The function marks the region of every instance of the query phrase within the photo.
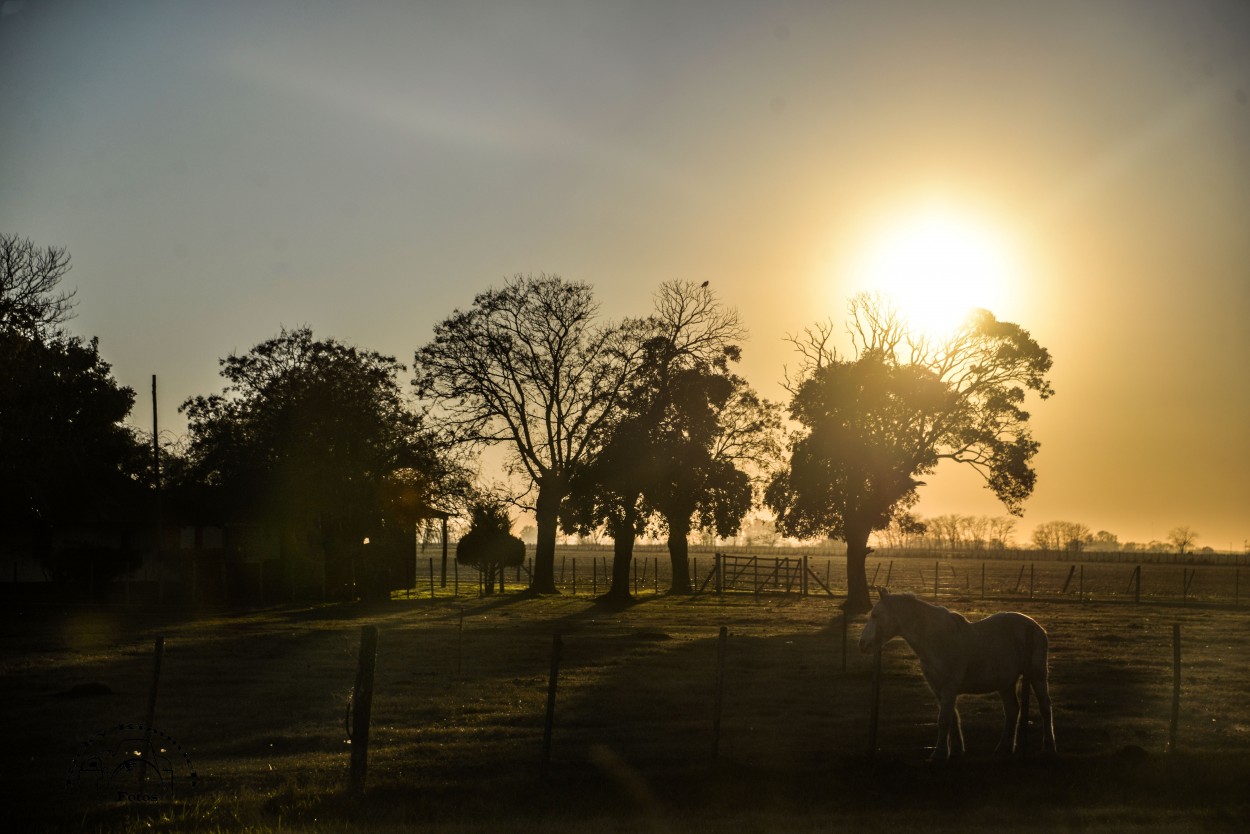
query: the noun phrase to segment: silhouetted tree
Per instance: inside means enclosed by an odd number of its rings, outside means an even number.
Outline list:
[[[620,405],[642,353],[637,321],[599,327],[594,324],[598,311],[589,285],[565,281],[558,277],[517,275],[499,288],[477,294],[469,311],[457,311],[436,326],[433,340],[415,352],[415,386],[420,396],[438,405],[441,420],[455,440],[477,445],[503,443],[512,450],[512,469],[526,478],[535,497],[528,507],[533,510],[538,532],[531,589],[538,593],[557,593],[554,580],[555,545],[561,508],[579,468],[593,458],[604,427]]]
[[[718,301],[708,285],[674,281],[662,284],[656,294],[656,310],[647,323],[641,361],[616,416],[605,423],[604,439],[575,483],[565,527],[582,531],[602,524],[614,539],[613,573],[608,597],[627,601],[634,540],[652,516],[667,536],[672,566],[672,592],[689,593],[688,538],[694,526],[711,529],[723,537],[735,534],[752,501],[751,476],[741,468],[767,456],[772,431],[779,430],[777,410],[758,398],[728,367],[740,357],[737,342],[745,336],[735,312]]]
[[[765,496],[785,533],[806,538],[821,535],[845,539],[848,550],[848,611],[863,612],[870,608],[865,566],[869,534],[885,527],[917,500],[918,476],[931,472],[946,458],[973,467],[1012,514],[1019,514],[1023,500],[1033,491],[1036,475],[1031,462],[1039,447],[1028,431],[1028,413],[1021,408],[1027,390],[1046,398],[1053,393],[1046,376],[1051,366],[1050,354],[1017,325],[996,320],[988,311],[978,311],[950,338],[939,343],[911,334],[898,316],[877,299],[862,294],[851,301],[849,330],[855,359],[840,359],[831,346],[832,326],[818,326],[794,341],[804,360],[797,379],[791,380],[791,415],[803,428],[792,438],[790,467],[774,475]]]
[[[511,520],[505,502],[489,496],[480,496],[469,503],[470,528],[457,544],[456,558],[459,563],[474,566],[484,574],[484,593],[491,594],[494,590],[494,582],[498,572],[507,567],[513,567],[523,564],[525,557],[525,545],[521,539],[511,534]]]
[[[636,537],[645,531],[649,512],[643,504],[643,488],[654,477],[655,461],[651,446],[650,425],[646,411],[640,413],[634,409],[640,403],[636,397],[626,397],[618,410],[618,415],[603,432],[605,439],[595,455],[570,478],[570,492],[561,513],[561,525],[566,532],[586,535],[602,526],[613,540],[612,572],[605,598],[618,603],[628,602],[631,598],[629,577]]]
[[[758,397],[730,367],[741,358],[740,344],[746,335],[736,312],[719,301],[706,283],[673,282],[664,283],[657,292],[654,318],[658,332],[650,342],[641,384],[651,402],[651,456],[654,462],[644,491],[647,505],[653,509],[666,536],[670,556],[673,593],[690,593],[688,542],[693,528],[707,529],[722,537],[734,536],[752,504],[752,475],[771,463],[781,422],[774,406]]]
[[[1120,549],[1120,537],[1108,530],[1099,530],[1090,542],[1094,546],[1094,550],[1105,550],[1114,551]]]
[[[32,536],[36,555],[53,574],[66,578],[52,558],[50,532],[56,524],[85,522],[126,523],[142,512],[146,486],[141,480],[145,452],[124,422],[134,402],[134,391],[117,383],[95,340],[85,341],[59,328],[71,316],[73,293],[59,290],[59,282],[69,268],[69,256],[63,248],[39,249],[29,241],[4,234],[0,239],[0,528],[28,530]],[[99,580],[131,565],[125,558],[113,567],[100,565]],[[93,554],[81,554],[73,563],[91,571]]]
[[[412,548],[414,528],[421,506],[459,487],[460,471],[440,452],[420,416],[406,406],[397,376],[406,369],[393,358],[328,339],[316,339],[307,327],[287,330],[240,355],[232,354],[221,361],[221,375],[228,381],[222,394],[188,399],[180,408],[187,414],[190,434],[185,472],[191,481],[217,488],[225,512],[256,519],[281,530],[293,593],[308,594],[317,586],[344,587],[354,575],[369,594],[381,596],[388,582],[394,587],[404,566],[393,553]],[[366,551],[374,560],[372,564],[359,563]],[[371,541],[367,552],[361,545],[366,536]]]
[[[749,434],[765,436],[769,418],[767,406],[737,377],[719,369],[695,368],[673,375],[673,393],[668,410],[655,433],[655,472],[646,489],[646,501],[658,514],[670,554],[673,593],[691,592],[688,545],[692,529],[706,529],[723,538],[736,535],[742,520],[751,509],[753,495],[751,473],[728,439],[736,433],[739,439]]]
[[[1167,540],[1169,544],[1176,548],[1178,553],[1182,555],[1186,552],[1186,550],[1192,547],[1199,535],[1194,529],[1186,525],[1173,528],[1169,533]]]
[[[45,340],[56,333],[62,324],[72,317],[75,291],[61,289],[60,283],[71,266],[70,256],[64,247],[38,247],[31,241],[13,234],[0,234],[0,331],[19,334],[34,339]]]
[[[1039,524],[1034,528],[1032,536],[1034,544],[1041,550],[1060,552],[1065,551],[1081,551],[1087,543],[1091,542],[1095,539],[1087,526],[1081,523],[1062,521],[1052,521]]]

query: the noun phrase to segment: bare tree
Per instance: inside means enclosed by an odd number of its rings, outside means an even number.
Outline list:
[[[995,549],[1003,549],[1012,545],[1014,531],[1017,521],[1016,517],[1006,516],[997,516],[989,519],[990,529],[990,539],[991,547]]]
[[[1032,535],[1032,540],[1039,549],[1049,551],[1080,551],[1089,543],[1093,541],[1093,536],[1087,526],[1081,523],[1062,521],[1052,521],[1036,525]]]
[[[979,550],[984,549],[986,545],[987,532],[990,525],[990,518],[986,516],[963,516],[964,541],[974,549]]]
[[[69,254],[64,247],[38,247],[32,241],[13,234],[0,234],[0,329],[18,332],[25,336],[42,338],[55,332],[72,317],[75,291],[60,289],[59,284],[71,267]]]
[[[1168,533],[1167,542],[1177,549],[1178,553],[1183,555],[1187,549],[1191,548],[1197,539],[1199,535],[1195,530],[1187,525],[1183,525],[1174,528]]]
[[[501,288],[479,293],[468,311],[456,311],[436,326],[433,340],[415,352],[415,385],[418,395],[434,403],[453,440],[477,445],[503,443],[511,449],[513,471],[527,478],[531,491],[517,502],[534,512],[538,530],[532,591],[555,594],[554,559],[559,513],[576,470],[592,458],[602,429],[620,402],[643,351],[638,322],[599,327],[595,323],[598,312],[590,285],[566,281],[554,275],[516,275]]]

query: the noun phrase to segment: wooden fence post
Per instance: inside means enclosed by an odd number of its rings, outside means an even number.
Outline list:
[[[164,648],[164,636],[155,638],[154,649],[152,678],[144,725],[144,742],[140,752],[140,760],[145,763],[148,759],[155,716],[155,712]],[[138,785],[138,794],[145,794],[144,785],[146,777],[147,767],[141,764]]]
[[[430,596],[431,600],[435,599],[435,576],[434,561],[432,557],[428,559],[429,567]]]
[[[720,742],[725,670],[725,659],[727,639],[727,626],[721,626],[719,630],[716,658],[716,665],[714,683],[712,758],[714,760],[718,757]]]
[[[940,586],[940,562],[936,561],[935,562],[934,598],[935,602],[938,599]]]
[[[1179,623],[1173,625],[1172,631],[1173,643],[1173,693],[1169,734],[1168,752],[1174,753],[1177,746],[1176,742],[1179,719],[1181,683],[1181,628]]]
[[[1077,565],[1072,565],[1066,578],[1060,593],[1061,595],[1066,594],[1077,568]]]
[[[544,781],[547,777],[549,767],[552,733],[554,721],[558,683],[560,657],[562,645],[562,639],[558,631],[553,634],[550,668],[548,693],[544,728],[541,775]]]
[[[378,631],[376,626],[368,625],[362,627],[361,642],[357,673],[352,698],[350,778],[350,789],[354,794],[363,790],[367,767],[370,722]]]

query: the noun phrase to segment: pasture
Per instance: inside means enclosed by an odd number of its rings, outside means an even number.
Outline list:
[[[907,646],[896,640],[885,649],[878,751],[867,755],[872,660],[854,647],[862,620],[852,621],[843,672],[842,615],[828,596],[730,594],[676,598],[648,595],[624,611],[600,608],[589,595],[531,598],[515,592],[483,598],[445,593],[375,605],[284,606],[236,614],[201,612],[194,617],[116,607],[8,609],[4,617],[2,683],[9,739],[1,751],[8,816],[26,830],[147,831],[883,831],[921,826],[940,831],[1057,830],[1244,830],[1250,822],[1250,607],[1074,597],[997,591],[982,599],[971,571],[950,585],[939,602],[974,618],[1003,609],[1024,610],[1048,628],[1058,758],[1045,760],[1035,734],[1030,759],[1004,763],[991,755],[1001,723],[997,696],[966,696],[959,702],[970,755],[946,767],[923,764],[936,733],[937,707]],[[157,636],[166,639],[154,720],[176,769],[194,770],[196,786],[152,803],[89,788],[71,766],[108,727],[144,721]],[[363,797],[349,795],[345,707],[355,679],[362,624],[379,629],[368,775]],[[549,772],[542,776],[543,734],[553,633],[563,634]],[[1182,685],[1176,752],[1168,752],[1175,623],[1182,633]],[[718,752],[712,756],[718,629],[728,626]],[[906,560],[917,591],[929,562]]]

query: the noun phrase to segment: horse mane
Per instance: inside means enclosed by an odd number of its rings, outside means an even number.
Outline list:
[[[946,607],[931,603],[911,592],[902,592],[898,593],[889,593],[888,599],[905,601],[911,610],[920,609],[930,609],[937,613],[946,615],[952,625],[959,624],[966,624],[970,622],[963,614],[952,611]]]

